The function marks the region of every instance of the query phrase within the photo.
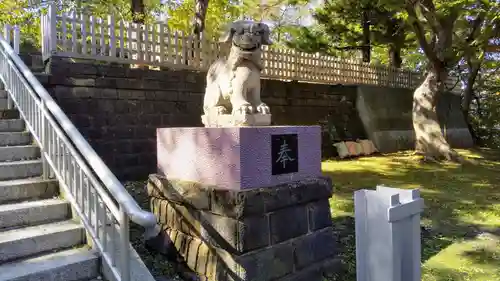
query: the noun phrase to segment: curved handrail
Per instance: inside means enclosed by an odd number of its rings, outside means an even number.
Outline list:
[[[0,43],[17,67],[19,71],[23,74],[30,85],[36,92],[39,96],[41,101],[45,104],[46,108],[60,125],[67,136],[70,139],[97,176],[102,182],[115,200],[129,217],[131,221],[144,227],[146,239],[155,237],[160,232],[159,227],[156,222],[156,217],[151,212],[143,211],[134,199],[125,189],[116,177],[102,161],[95,151],[83,137],[77,129],[64,113],[42,85],[20,58],[15,53],[11,46],[7,44],[4,40],[0,40]]]

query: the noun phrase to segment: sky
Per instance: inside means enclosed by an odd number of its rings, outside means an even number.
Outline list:
[[[301,25],[308,26],[312,25],[314,22],[314,20],[311,13],[302,19],[301,24]],[[308,8],[312,10],[320,6],[323,2],[323,0],[313,0],[308,4]]]

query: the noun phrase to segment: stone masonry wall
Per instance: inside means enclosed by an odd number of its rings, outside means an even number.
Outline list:
[[[43,83],[64,111],[120,180],[144,179],[149,174],[156,171],[156,128],[163,127],[201,126],[202,103],[205,84],[205,73],[183,70],[154,70],[132,69],[126,65],[99,64],[93,61],[72,62],[59,58],[52,58],[46,68],[49,77],[44,77]],[[324,134],[324,145],[323,154],[328,157],[332,149],[332,139],[352,139],[365,137],[364,129],[356,111],[356,86],[328,85],[290,82],[262,79],[262,98],[271,107],[274,125],[313,125],[322,124],[331,131],[334,127],[335,134]]]

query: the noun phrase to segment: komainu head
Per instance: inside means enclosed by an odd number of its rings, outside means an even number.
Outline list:
[[[261,22],[257,22],[246,20],[240,20],[232,23],[228,26],[226,31],[220,39],[220,42],[227,43],[231,42],[233,47],[238,47],[241,51],[246,52],[252,52],[259,49],[263,45],[270,45],[273,43],[270,39],[270,31],[269,27],[265,24]]]

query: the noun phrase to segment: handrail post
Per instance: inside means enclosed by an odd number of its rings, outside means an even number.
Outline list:
[[[130,281],[131,278],[130,273],[130,254],[129,245],[130,241],[129,234],[129,218],[123,206],[120,204],[120,217],[119,221],[120,225],[120,245],[121,249],[120,256],[120,267],[121,281]]]
[[[15,25],[13,28],[13,32],[12,45],[15,53],[19,55],[20,50],[20,33],[19,26]],[[7,96],[7,108],[9,109],[13,109],[14,107],[14,103],[12,98],[10,94],[8,95]]]
[[[19,48],[18,41],[16,45],[16,40],[18,40],[15,30],[17,29],[17,36],[19,33],[19,28],[18,30],[16,25],[13,27],[8,24],[7,23],[4,27],[4,38],[9,45],[12,46],[16,53],[17,54],[19,54]],[[15,106],[14,105],[12,98],[10,94],[8,94],[7,97],[7,109],[11,109]],[[13,35],[12,37],[11,35],[11,30],[14,30]],[[8,89],[8,85],[5,85],[7,89]]]
[[[49,142],[50,143],[48,131],[48,121],[44,114],[42,114],[41,126],[42,136],[40,140],[41,141],[41,145],[42,167],[42,178],[46,180],[50,178],[50,176],[51,170],[47,160],[48,155],[47,157],[45,154],[49,155],[49,152],[48,147],[50,146]],[[45,104],[46,103],[42,102],[41,107],[42,105],[41,112],[45,112],[46,108],[45,109]]]

